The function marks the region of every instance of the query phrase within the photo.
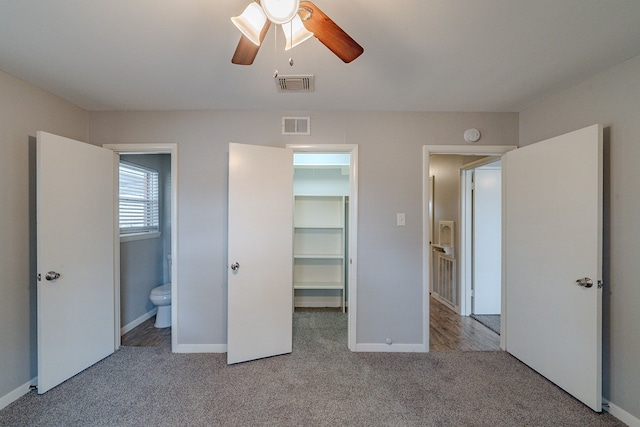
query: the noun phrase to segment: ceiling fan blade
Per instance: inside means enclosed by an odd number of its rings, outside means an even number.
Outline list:
[[[364,49],[332,20],[310,1],[300,1],[299,15],[308,31],[313,32],[314,36],[342,60],[346,63],[351,62],[363,53]]]
[[[244,65],[251,65],[253,62],[260,48],[260,46],[253,43],[250,39],[243,35],[242,34],[231,61],[233,64]],[[270,21],[267,20],[260,34],[260,43],[262,43],[270,26]]]

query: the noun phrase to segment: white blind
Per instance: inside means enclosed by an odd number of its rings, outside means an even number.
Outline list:
[[[158,171],[121,161],[119,165],[119,220],[120,234],[125,234],[158,231],[159,223],[159,204]]]

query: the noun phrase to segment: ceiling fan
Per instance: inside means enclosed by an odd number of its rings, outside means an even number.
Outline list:
[[[231,20],[242,33],[241,38],[232,59],[232,63],[242,65],[248,65],[252,64],[271,24],[281,25],[286,39],[285,51],[314,36],[335,54],[345,63],[351,62],[363,53],[364,49],[352,38],[314,4],[310,1],[290,0],[262,0],[251,2],[240,16],[232,17]]]

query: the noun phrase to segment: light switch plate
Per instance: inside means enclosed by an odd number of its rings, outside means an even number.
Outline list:
[[[397,226],[405,226],[406,224],[405,217],[405,213],[397,213]]]

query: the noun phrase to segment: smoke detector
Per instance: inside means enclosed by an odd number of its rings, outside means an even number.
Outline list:
[[[472,129],[467,129],[464,133],[464,140],[468,143],[474,143],[480,140],[481,136],[480,132],[479,130],[475,128],[470,128]]]
[[[274,78],[278,92],[314,92],[314,75],[279,75]]]

